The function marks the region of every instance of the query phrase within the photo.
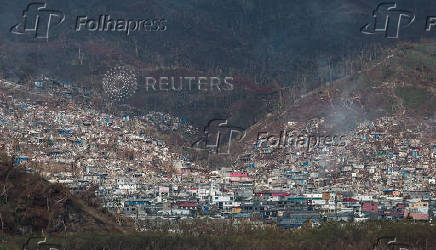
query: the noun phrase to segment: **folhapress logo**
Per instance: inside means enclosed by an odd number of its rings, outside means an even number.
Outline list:
[[[10,32],[14,34],[21,35],[28,33],[33,33],[35,39],[48,39],[51,28],[55,26],[59,25],[65,21],[65,16],[63,12],[55,10],[48,9],[46,3],[39,2],[35,2],[27,5],[26,9],[23,12],[22,16],[23,18],[22,23],[19,23],[10,28]]]
[[[378,33],[384,33],[386,38],[399,38],[400,30],[402,28],[404,28],[412,24],[415,20],[415,15],[413,12],[399,9],[398,10],[397,5],[394,1],[390,3],[380,3],[377,7],[373,12],[373,19],[371,23],[364,25],[361,29],[361,33],[371,35]]]
[[[148,18],[144,19],[116,18],[112,19],[111,15],[103,14],[96,18],[89,18],[85,15],[77,16],[75,26],[71,27],[73,31],[78,32],[86,31],[91,32],[123,32],[128,36],[133,33],[141,31],[148,32],[166,31],[167,29],[166,22],[168,21],[164,18]],[[33,2],[28,4],[22,15],[22,22],[15,25],[10,28],[10,32],[17,35],[34,34],[34,39],[44,39],[48,40],[51,29],[62,24],[65,20],[65,14],[61,11],[51,9],[47,8],[47,4],[44,2]]]
[[[232,141],[236,140],[240,141],[246,136],[245,130],[239,127],[232,126],[228,124],[228,120],[216,119],[210,121],[204,129],[204,136],[199,140],[195,142],[190,147],[197,150],[206,150],[210,152],[215,154],[226,155],[230,154],[231,147]]]

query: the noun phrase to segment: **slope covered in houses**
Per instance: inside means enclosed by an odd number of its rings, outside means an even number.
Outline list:
[[[131,217],[139,223],[152,219],[163,218],[210,217],[232,219],[247,219],[259,223],[279,223],[286,228],[300,226],[309,221],[320,223],[326,220],[360,221],[371,218],[386,219],[406,219],[429,221],[436,217],[435,191],[436,187],[436,139],[432,89],[430,84],[430,97],[423,93],[425,108],[418,116],[412,115],[413,110],[422,107],[414,98],[426,88],[428,79],[423,78],[416,96],[404,96],[404,88],[413,88],[413,84],[386,79],[374,85],[377,71],[368,71],[367,93],[348,85],[344,92],[339,90],[343,83],[319,89],[304,97],[288,110],[268,118],[250,127],[247,138],[241,141],[230,167],[224,167],[212,170],[193,161],[150,132],[154,128],[169,132],[183,130],[184,134],[195,134],[199,132],[183,120],[167,114],[154,112],[141,116],[108,114],[90,105],[74,101],[68,93],[72,87],[68,84],[50,88],[49,92],[41,90],[46,81],[39,81],[28,87],[5,81],[1,81],[0,114],[1,150],[14,157],[16,165],[30,172],[37,172],[50,182],[66,184],[73,192],[93,189],[107,210]],[[347,124],[352,118],[354,124]],[[358,84],[363,84],[358,76]]]

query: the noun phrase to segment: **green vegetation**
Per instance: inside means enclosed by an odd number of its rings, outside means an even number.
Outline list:
[[[185,118],[199,127],[205,126],[210,119],[230,117],[230,121],[234,126],[247,127],[271,111],[263,99],[268,99],[274,109],[287,103],[277,103],[279,92],[282,88],[295,88],[296,96],[329,82],[350,75],[369,61],[377,59],[383,50],[384,39],[377,39],[377,43],[369,36],[363,36],[355,32],[357,27],[368,21],[370,8],[360,3],[340,0],[325,1],[321,0],[303,1],[296,3],[285,0],[274,1],[274,5],[267,1],[211,0],[206,2],[195,0],[174,0],[154,1],[132,0],[126,5],[114,0],[89,0],[79,1],[55,2],[51,7],[62,12],[67,16],[87,15],[94,18],[106,13],[125,18],[143,17],[145,9],[148,17],[162,17],[167,19],[168,31],[159,33],[138,32],[128,37],[122,32],[77,32],[64,26],[51,36],[46,46],[23,39],[10,39],[8,29],[0,30],[0,74],[9,79],[15,79],[22,83],[27,83],[39,77],[42,72],[61,80],[70,80],[76,86],[81,86],[99,93],[93,98],[104,106],[106,100],[101,100],[101,79],[106,71],[122,62],[135,67],[138,76],[139,90],[127,103],[144,112],[152,110],[172,113]],[[145,91],[145,77],[200,76],[234,77],[235,90],[231,91],[187,91],[174,93]],[[20,13],[24,7],[21,2],[11,1],[4,4],[1,10],[6,18],[12,13]],[[404,9],[410,4],[404,3]]]
[[[355,89],[364,87],[368,87],[375,86],[376,84],[370,80],[367,74],[363,73],[362,73],[358,75],[357,78],[355,86],[356,86]]]
[[[396,87],[395,90],[395,94],[403,99],[406,106],[407,107],[413,109],[417,109],[424,105],[428,103],[432,97],[432,95],[424,89],[412,87]]]
[[[345,223],[336,223],[328,222],[321,226],[312,228],[308,225],[292,230],[284,230],[277,226],[272,225],[262,229],[255,229],[248,224],[240,224],[238,228],[230,223],[202,223],[197,221],[194,225],[190,223],[185,223],[183,233],[149,232],[124,234],[118,233],[82,233],[54,235],[47,237],[47,243],[54,244],[66,249],[371,249],[375,243],[378,249],[389,249],[386,242],[396,239],[397,244],[402,244],[410,249],[429,249],[436,244],[435,234],[436,228],[434,224],[425,224],[406,222],[370,221],[359,224]],[[29,238],[6,235],[1,237],[3,247],[10,249],[21,249],[22,245]],[[36,247],[36,242],[41,239],[36,238],[29,241],[29,248]]]
[[[389,96],[390,97],[386,97],[384,111],[385,109],[387,113],[392,115],[395,111],[395,110],[394,106],[395,108],[396,103],[395,99],[393,97]]]
[[[0,229],[2,233],[25,235],[31,235],[42,232],[56,233],[68,231],[92,231],[123,232],[128,229],[130,225],[129,221],[123,222],[109,214],[105,209],[100,206],[92,190],[88,190],[74,195],[66,188],[59,184],[52,184],[36,175],[27,173],[13,165],[11,158],[1,152],[0,157],[0,187],[2,191],[0,195]],[[119,225],[124,223],[124,228]]]

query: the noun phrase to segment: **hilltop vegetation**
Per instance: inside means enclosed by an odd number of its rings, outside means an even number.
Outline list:
[[[37,235],[43,232],[48,233],[95,231],[104,232],[125,232],[129,230],[131,224],[127,221],[117,221],[115,217],[110,214],[97,203],[93,198],[93,194],[85,192],[80,196],[86,200],[83,200],[76,196],[72,195],[68,189],[59,184],[51,184],[47,181],[36,175],[24,172],[23,170],[13,166],[12,161],[2,153],[0,164],[0,186],[1,190],[0,199],[0,229],[2,233],[17,235]],[[121,227],[122,223],[126,227]]]
[[[294,103],[290,103],[257,123],[253,127],[260,127],[266,131],[278,132],[287,121],[306,122],[313,118],[326,117],[326,122],[339,132],[346,131],[354,128],[358,123],[366,120],[370,121],[383,116],[399,116],[417,121],[434,119],[436,115],[436,99],[434,82],[436,78],[436,70],[432,66],[436,61],[436,44],[432,41],[425,41],[418,43],[402,43],[391,50],[383,53],[378,60],[374,60],[363,65],[361,70],[357,71],[350,76],[345,77],[316,89],[298,99]],[[252,140],[256,136],[249,131],[246,140]]]
[[[28,1],[21,0],[6,2],[0,12],[2,16],[0,26],[0,75],[27,83],[45,73],[60,79],[67,79],[78,85],[101,92],[101,80],[104,73],[118,64],[133,65],[139,77],[140,91],[127,102],[144,112],[152,110],[167,112],[186,118],[199,127],[204,126],[210,119],[229,118],[234,125],[246,128],[287,103],[280,100],[288,98],[292,101],[301,95],[322,85],[352,74],[361,68],[361,64],[378,58],[379,53],[397,43],[391,39],[383,39],[383,35],[367,36],[359,33],[360,27],[371,20],[371,13],[379,1],[320,0],[291,2],[284,0],[276,1],[272,4],[266,1],[218,0],[204,2],[195,0],[135,1],[121,4],[117,1],[102,1],[98,0],[65,2],[47,0],[49,8],[63,11],[66,16],[65,25],[53,28],[49,42],[28,40],[26,36],[14,36],[8,33],[9,27],[23,20],[21,14]],[[237,78],[235,91],[220,93],[193,92],[189,93],[152,93],[144,91],[144,77],[149,76],[229,76]],[[121,32],[74,32],[76,15],[85,15],[91,18],[97,18],[103,14],[109,14],[114,18],[139,18],[162,17],[167,19],[168,31],[153,33],[140,33],[127,36]],[[421,0],[423,11],[410,1],[397,1],[403,9],[416,9],[416,16],[426,16],[427,11],[436,4],[428,0]],[[416,24],[401,35],[403,39],[415,39],[432,34],[424,32]]]

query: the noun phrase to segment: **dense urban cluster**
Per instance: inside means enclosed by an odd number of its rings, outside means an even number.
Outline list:
[[[282,134],[297,134],[298,136],[282,136],[288,141],[278,148],[276,140],[270,141],[263,136],[257,139],[249,150],[239,158],[236,165],[238,169],[246,169],[247,175],[257,178],[258,187],[263,185],[262,189],[267,191],[268,199],[276,201],[274,208],[278,213],[290,211],[285,208],[299,200],[304,208],[301,210],[315,211],[316,215],[323,214],[337,219],[350,220],[362,220],[370,218],[376,218],[428,220],[435,216],[436,209],[434,200],[436,193],[435,172],[435,162],[436,152],[434,124],[431,120],[420,122],[398,116],[379,118],[372,122],[361,122],[356,129],[339,136],[326,136],[331,129],[324,118],[314,119],[307,123],[288,122]],[[316,138],[331,141],[326,145],[325,141],[314,146],[308,147],[309,138]],[[341,138],[341,143],[334,144],[334,137]],[[290,215],[299,217],[298,212],[293,211]]]
[[[56,105],[27,98],[19,98],[10,94],[12,90],[21,86],[2,81],[0,95],[0,146],[2,151],[14,156],[15,163],[28,171],[37,172],[50,181],[66,184],[73,191],[88,189],[92,186],[96,187],[96,193],[111,212],[124,214],[137,220],[160,218],[210,217],[231,219],[245,218],[266,223],[279,222],[284,228],[299,226],[309,221],[321,223],[326,220],[360,221],[370,218],[428,220],[436,217],[436,194],[435,171],[436,146],[434,124],[431,120],[420,122],[408,120],[401,116],[383,117],[373,121],[360,123],[357,128],[340,136],[343,143],[333,144],[334,138],[325,136],[330,129],[323,117],[303,124],[289,121],[284,131],[297,131],[303,137],[286,137],[285,140],[295,140],[275,147],[269,139],[255,140],[233,163],[233,167],[206,171],[204,166],[199,166],[180,154],[172,152],[164,141],[154,138],[148,132],[150,127],[174,131],[183,130],[193,134],[198,132],[184,120],[155,111],[143,116],[118,116],[106,114],[70,100],[64,105]],[[308,147],[309,137],[324,141]],[[39,80],[34,87],[41,89],[47,83]],[[72,87],[64,83],[60,88],[63,92]],[[58,94],[56,98],[65,98]]]

